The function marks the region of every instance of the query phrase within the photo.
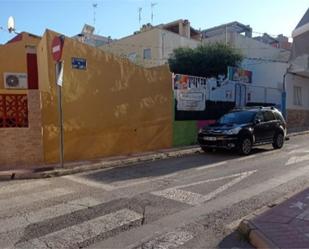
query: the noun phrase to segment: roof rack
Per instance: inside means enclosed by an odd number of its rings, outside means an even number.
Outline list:
[[[273,106],[246,106],[242,107],[237,107],[232,109],[235,110],[242,110],[257,109],[269,109],[273,110],[277,109]]]

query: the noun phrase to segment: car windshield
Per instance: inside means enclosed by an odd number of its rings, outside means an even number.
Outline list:
[[[242,111],[238,112],[233,112],[223,115],[218,121],[219,124],[243,124],[252,122],[254,118],[256,113],[252,111]]]

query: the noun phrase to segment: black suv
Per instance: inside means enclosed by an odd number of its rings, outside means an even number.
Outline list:
[[[199,130],[198,137],[198,141],[202,149],[206,151],[210,148],[238,149],[241,154],[246,155],[250,154],[253,146],[268,144],[272,144],[275,149],[278,149],[282,147],[284,143],[286,134],[286,123],[280,111],[273,107],[250,107],[252,108],[235,109],[224,115],[214,124],[205,127]]]

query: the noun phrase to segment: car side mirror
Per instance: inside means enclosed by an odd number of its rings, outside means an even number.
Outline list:
[[[260,124],[261,123],[261,119],[256,119],[255,122],[255,124]]]

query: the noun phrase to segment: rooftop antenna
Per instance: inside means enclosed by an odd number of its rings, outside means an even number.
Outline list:
[[[140,6],[138,10],[139,14],[139,24],[141,27],[141,20],[142,16],[141,18],[142,9]]]
[[[98,6],[98,4],[97,3],[93,3],[92,5],[93,9],[93,23],[95,29],[96,21],[96,9]]]
[[[159,3],[151,3],[151,22],[153,25],[153,20],[154,16],[153,11],[154,6],[155,6]]]

